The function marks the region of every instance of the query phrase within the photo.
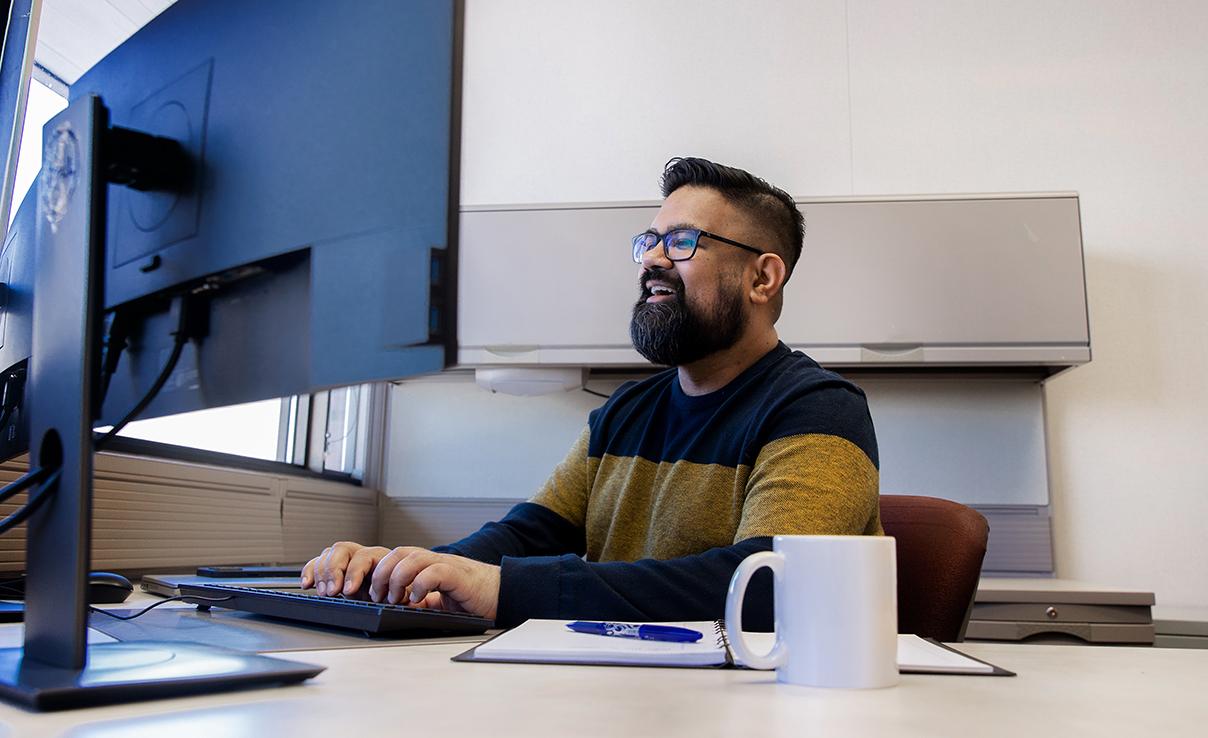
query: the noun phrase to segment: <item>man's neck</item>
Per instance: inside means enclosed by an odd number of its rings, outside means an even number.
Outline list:
[[[773,349],[779,341],[777,334],[773,328],[766,333],[750,334],[728,349],[714,353],[695,362],[678,367],[678,377],[680,385],[685,394],[692,396],[704,395],[721,389]]]

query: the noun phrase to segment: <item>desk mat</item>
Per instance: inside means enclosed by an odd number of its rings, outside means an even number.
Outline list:
[[[93,612],[89,617],[89,626],[120,641],[145,640],[191,642],[243,651],[274,652],[421,645],[436,643],[473,643],[483,640],[486,636],[472,635],[420,638],[367,637],[358,632],[274,619],[254,614],[216,608],[208,612],[201,612],[193,608],[158,608],[128,622]],[[129,615],[142,608],[109,610],[117,615]]]

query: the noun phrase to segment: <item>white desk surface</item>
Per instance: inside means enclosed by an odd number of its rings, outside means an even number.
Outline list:
[[[996,736],[1202,736],[1208,724],[1208,701],[1203,697],[1208,678],[1208,651],[1199,650],[966,643],[962,650],[1017,672],[1017,678],[907,675],[896,688],[868,691],[824,690],[776,684],[773,673],[738,670],[678,669],[453,663],[448,659],[468,647],[465,643],[424,645],[289,653],[287,658],[324,665],[328,669],[305,685],[40,714],[0,703],[0,738],[63,736],[67,738],[296,737],[361,738],[378,735],[480,736],[491,738],[558,736],[915,736],[959,735]]]

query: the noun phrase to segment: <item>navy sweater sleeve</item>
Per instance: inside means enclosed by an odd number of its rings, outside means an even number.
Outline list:
[[[771,549],[771,537],[756,537],[698,554],[667,560],[646,559],[635,562],[591,563],[575,555],[514,557],[509,554],[502,559],[500,599],[495,622],[501,627],[512,627],[530,618],[659,621],[678,620],[709,620],[723,618],[729,580],[740,562],[752,553]],[[744,602],[743,627],[747,630],[772,630],[772,580],[766,569],[753,576]]]
[[[435,552],[453,554],[496,565],[500,564],[504,557],[522,557],[567,554],[582,555],[586,549],[585,532],[543,505],[525,502],[515,505],[501,521],[488,523],[474,533],[452,544],[432,548]]]
[[[542,505],[525,502],[514,507],[501,521],[488,523],[474,533],[454,543],[432,549],[501,566],[501,588],[496,623],[509,628],[531,618],[637,620],[642,621],[709,620],[723,618],[729,580],[740,562],[752,553],[771,549],[771,537],[756,537],[694,555],[668,560],[647,559],[634,562],[590,563],[581,558],[586,548],[584,531]],[[770,572],[762,571],[753,576],[744,602],[743,625],[746,630],[772,630],[772,593]]]

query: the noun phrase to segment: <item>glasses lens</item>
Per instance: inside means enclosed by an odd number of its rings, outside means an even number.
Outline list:
[[[658,242],[658,238],[654,234],[648,233],[644,233],[634,236],[632,240],[633,250],[633,258],[636,263],[641,263],[644,253],[655,246]]]
[[[677,261],[690,259],[695,252],[700,234],[699,230],[673,230],[664,236],[668,258],[673,261]]]

